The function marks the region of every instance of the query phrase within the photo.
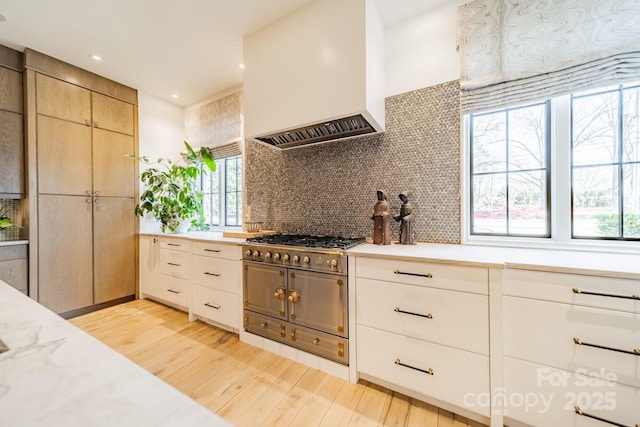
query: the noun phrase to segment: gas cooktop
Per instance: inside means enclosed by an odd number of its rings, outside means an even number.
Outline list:
[[[247,243],[260,244],[265,244],[302,247],[324,249],[348,249],[366,241],[365,237],[350,238],[346,238],[338,236],[321,236],[293,234],[276,234],[246,239]]]

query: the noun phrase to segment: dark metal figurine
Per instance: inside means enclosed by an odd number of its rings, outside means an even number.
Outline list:
[[[413,219],[413,208],[412,204],[408,202],[408,197],[409,193],[410,192],[406,191],[399,194],[399,198],[403,203],[400,209],[400,214],[394,216],[395,221],[401,221],[401,226],[399,242],[401,244],[409,245],[414,244],[413,237],[412,225]]]
[[[377,190],[377,196],[378,200],[374,206],[374,212],[372,218],[374,221],[374,226],[373,243],[380,245],[387,245],[391,244],[391,217],[389,205],[387,201],[387,196],[385,192],[381,190]]]

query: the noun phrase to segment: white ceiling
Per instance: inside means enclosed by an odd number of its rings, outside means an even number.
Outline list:
[[[28,47],[181,106],[193,105],[242,84],[242,41],[243,37],[289,13],[311,0],[0,0],[0,14],[6,17],[5,23],[0,18],[0,43],[18,50]],[[377,0],[385,26],[395,25],[405,20],[446,3],[451,0]],[[104,58],[99,63],[89,56],[94,52]],[[172,99],[171,94],[179,94],[177,99]]]

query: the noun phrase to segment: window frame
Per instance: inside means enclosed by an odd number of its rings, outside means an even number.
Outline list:
[[[235,229],[242,228],[243,224],[243,215],[242,210],[244,198],[244,160],[242,155],[234,156],[216,159],[216,171],[214,173],[218,180],[218,216],[220,224],[205,223],[212,229],[223,229],[230,228]],[[237,218],[238,224],[229,225],[227,219],[227,194],[231,193],[227,189],[228,180],[227,179],[227,161],[237,159],[241,165],[241,172],[238,177],[241,181],[237,191],[235,191],[238,195],[238,207]],[[207,175],[213,172],[201,170],[203,172],[200,177],[199,190],[203,191],[203,181]],[[213,193],[203,193],[203,199],[209,195],[215,194]]]
[[[571,150],[572,138],[571,94],[550,99],[550,160],[549,189],[548,196],[550,200],[550,237],[537,237],[471,234],[472,207],[471,202],[471,124],[470,115],[462,115],[461,126],[461,138],[460,163],[462,167],[461,179],[461,244],[472,245],[532,248],[563,250],[578,250],[600,252],[638,253],[638,239],[619,240],[592,238],[573,238],[572,234],[572,154]]]

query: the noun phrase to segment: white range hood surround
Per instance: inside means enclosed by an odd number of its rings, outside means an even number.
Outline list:
[[[357,134],[384,131],[384,93],[385,88],[384,31],[375,0],[314,0],[280,20],[244,38],[244,104],[245,136],[282,148],[292,148],[308,144],[352,137]],[[356,129],[364,125],[364,121],[368,122],[368,129]]]

